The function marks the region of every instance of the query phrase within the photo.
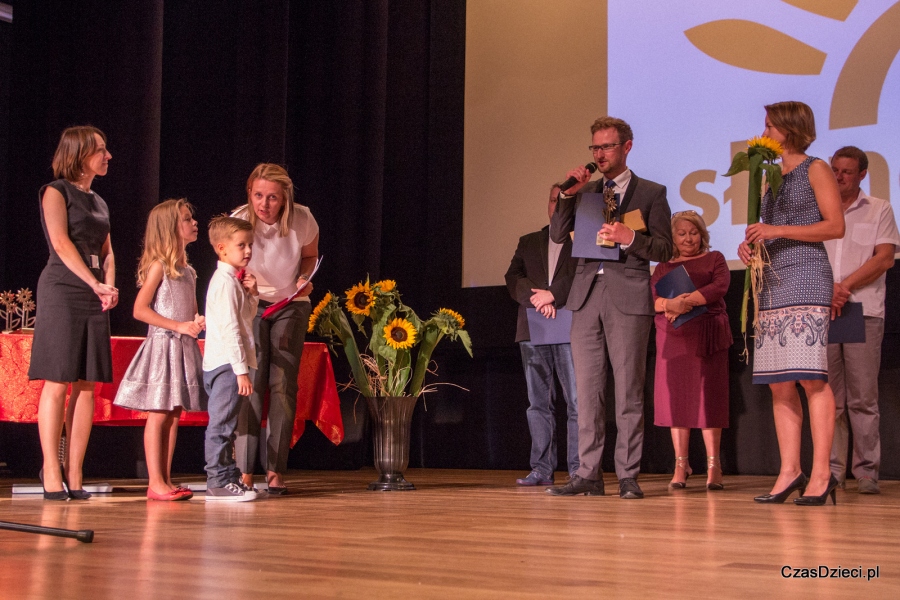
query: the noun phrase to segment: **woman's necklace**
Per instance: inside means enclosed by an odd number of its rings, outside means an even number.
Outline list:
[[[71,183],[79,190],[85,193],[92,193],[89,187],[87,188],[77,182],[72,181],[74,182]]]

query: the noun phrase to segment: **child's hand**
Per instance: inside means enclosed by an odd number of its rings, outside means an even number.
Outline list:
[[[195,321],[189,321],[187,322],[180,322],[174,331],[182,335],[187,335],[196,339],[203,328]]]
[[[245,272],[242,282],[243,287],[247,290],[247,292],[254,296],[258,296],[257,281],[254,275],[250,274],[249,272]]]
[[[244,396],[250,396],[253,391],[251,380],[247,374],[237,376],[238,389],[239,395]]]
[[[195,314],[194,321],[196,323],[200,326],[201,330],[205,330],[206,328],[205,316],[199,315],[200,314]]]

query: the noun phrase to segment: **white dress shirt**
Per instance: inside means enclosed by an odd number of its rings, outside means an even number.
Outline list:
[[[283,237],[279,236],[280,222],[269,225],[258,219],[254,231],[254,241],[253,254],[247,269],[256,277],[260,299],[272,303],[280,301],[296,292],[299,273],[302,248],[312,242],[319,233],[318,225],[307,207],[294,203],[292,223],[288,235]],[[247,220],[248,207],[244,206],[235,211],[232,216]],[[302,296],[294,300],[309,300],[309,296]]]
[[[870,197],[860,190],[858,197],[844,213],[845,225],[845,236],[840,239],[833,239],[824,242],[832,269],[835,281],[840,282],[857,270],[873,256],[875,247],[880,244],[890,244],[900,245],[900,237],[890,202],[881,199]],[[885,313],[884,304],[886,274],[882,274],[879,278],[867,285],[854,291],[850,296],[849,301],[862,303],[864,316],[883,318]]]
[[[209,372],[227,364],[231,365],[235,375],[244,375],[257,367],[255,344],[253,333],[253,320],[257,314],[258,299],[247,292],[236,277],[237,271],[234,267],[222,261],[217,261],[217,268],[210,281],[206,299],[206,335],[203,362],[203,370]]]
[[[548,285],[552,284],[556,268],[563,245],[555,242],[550,238],[548,241],[548,279],[547,283]]]

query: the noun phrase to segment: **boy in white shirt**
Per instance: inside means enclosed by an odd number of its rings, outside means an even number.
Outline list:
[[[214,217],[209,226],[209,239],[219,259],[208,289],[206,304],[206,337],[203,363],[204,385],[209,397],[208,411],[209,419],[205,441],[205,454],[207,477],[206,501],[247,501],[256,499],[260,493],[253,488],[243,485],[233,457],[233,447],[238,416],[241,405],[252,392],[252,372],[257,366],[252,323],[257,311],[258,293],[255,277],[244,271],[252,256],[253,232],[250,222],[226,216]]]

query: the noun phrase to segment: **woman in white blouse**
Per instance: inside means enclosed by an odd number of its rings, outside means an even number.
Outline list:
[[[254,324],[258,366],[253,383],[253,393],[248,404],[244,405],[239,416],[235,449],[237,464],[242,473],[244,484],[252,488],[258,450],[263,403],[267,389],[269,393],[265,466],[269,495],[282,495],[288,492],[282,477],[286,469],[297,403],[299,365],[311,310],[308,294],[312,291],[312,284],[306,282],[318,258],[318,226],[309,209],[294,202],[294,187],[286,170],[278,165],[263,162],[252,171],[247,182],[248,203],[235,211],[232,216],[248,220],[254,227],[253,255],[247,269],[256,277],[259,290],[259,308]],[[301,295],[274,314],[265,319],[260,318],[266,308],[292,295],[306,283]]]

